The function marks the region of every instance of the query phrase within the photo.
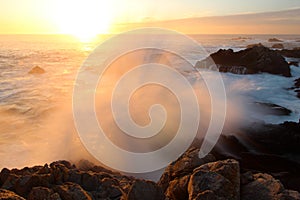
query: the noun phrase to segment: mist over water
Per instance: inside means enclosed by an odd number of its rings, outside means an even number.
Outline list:
[[[86,159],[97,162],[87,151],[83,146],[75,129],[72,110],[72,93],[76,75],[81,64],[101,39],[93,43],[82,44],[71,38],[60,36],[0,36],[0,61],[0,154],[1,158],[0,167],[14,168],[35,165],[62,159],[70,160],[75,162],[81,159]],[[291,91],[285,90],[293,83],[293,78],[289,78],[266,74],[252,75],[243,75],[223,74],[227,98],[227,111],[224,129],[224,133],[232,133],[236,127],[257,119],[277,123],[287,120],[299,120],[300,102]],[[124,149],[142,152],[159,148],[168,143],[177,129],[180,118],[180,110],[175,96],[169,91],[157,85],[145,86],[136,91],[130,100],[130,113],[134,121],[141,126],[147,125],[150,121],[149,114],[149,108],[154,104],[158,103],[164,106],[168,115],[165,125],[161,132],[160,136],[144,143],[132,143],[132,138],[123,135],[114,122],[111,111],[108,106],[113,85],[123,72],[116,67],[101,81],[102,87],[97,89],[95,98],[96,102],[96,112],[99,122],[108,133],[108,137],[116,144]],[[200,126],[197,137],[202,138],[206,131],[211,115],[211,100],[203,78],[193,71],[187,71],[183,69],[181,73],[186,76],[194,89],[199,100],[200,114]],[[245,47],[244,43],[230,40],[231,36],[193,36],[196,40],[201,42],[209,54],[221,47],[232,47],[236,50]],[[277,104],[292,110],[292,115],[287,117],[265,116],[259,116],[251,112],[253,109],[249,103],[257,101]],[[193,64],[204,57],[200,52],[194,52],[187,49],[182,49],[182,53],[188,57]],[[40,75],[29,75],[28,70],[37,65],[45,69],[47,73]],[[129,64],[143,62],[144,56],[140,54],[140,60],[130,58],[130,62],[118,61],[114,65]],[[215,72],[202,69],[202,75],[211,80],[215,79]],[[269,96],[270,88],[274,88],[274,84],[280,82],[275,89],[278,96]],[[254,36],[251,42],[264,41],[264,37]],[[292,67],[292,75],[299,75],[300,71],[297,67]],[[160,62],[168,65],[169,60],[160,55]],[[94,67],[87,69],[93,77]],[[141,74],[137,79],[142,79],[145,74]],[[218,99],[219,103],[223,103],[224,99]],[[180,48],[181,43],[175,43]],[[122,158],[118,158],[122,164]]]

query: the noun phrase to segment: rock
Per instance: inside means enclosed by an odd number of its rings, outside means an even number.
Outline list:
[[[125,196],[125,194],[121,188],[119,187],[119,183],[117,180],[109,178],[105,178],[101,180],[101,185],[99,189],[93,194],[97,194],[94,196],[96,199],[96,195],[98,197],[112,199],[118,199],[122,196]],[[127,184],[129,185],[128,182]]]
[[[284,48],[283,44],[279,43],[275,44],[274,45],[273,43],[272,48],[280,49],[283,49]]]
[[[278,195],[280,199],[281,200],[298,200],[300,199],[300,195],[299,192],[291,190],[285,190],[284,192],[279,195]]]
[[[280,181],[276,180],[271,176],[267,174],[262,174],[260,173],[253,175],[254,181],[251,182],[241,187],[241,199],[248,200],[254,200],[252,199],[261,200],[269,200],[278,199],[278,195],[284,191],[284,188]]]
[[[248,171],[244,173],[241,175],[240,183],[241,185],[245,185],[253,181],[254,179],[253,175],[251,171]]]
[[[10,170],[6,169],[8,168],[3,168],[0,173],[0,185],[2,186],[10,174]]]
[[[206,163],[215,161],[215,157],[214,156],[210,154],[208,155],[204,158],[200,159],[199,156],[199,148],[193,147],[189,148],[184,154],[175,161],[168,166],[165,170],[158,183],[159,186],[162,187],[163,191],[166,191],[167,188],[169,183],[176,178],[179,178],[192,173],[195,168],[200,166],[201,165]]]
[[[44,74],[46,71],[42,68],[38,66],[33,67],[28,73],[31,74]]]
[[[300,198],[300,194],[296,191],[285,190],[282,184],[271,176],[267,174],[258,173],[253,175],[254,180],[242,186],[241,191],[241,199],[246,200],[270,200],[279,199],[277,200],[286,199],[298,199]]]
[[[214,162],[205,164],[195,169],[193,173],[190,178],[188,185],[189,200],[196,199],[227,199],[238,200],[240,197],[240,181],[239,164],[237,161],[230,159],[227,160]]]
[[[223,160],[229,158],[233,158],[238,160],[241,159],[241,153],[243,152],[247,152],[248,150],[239,140],[236,136],[232,135],[220,135],[219,139],[212,152],[213,155],[219,160]],[[226,150],[226,151],[224,150],[225,148]]]
[[[283,42],[283,41],[276,38],[271,38],[267,41],[270,42]]]
[[[69,162],[64,160],[60,160],[58,161],[52,162],[50,165],[50,167],[59,166],[63,166],[67,168],[68,169],[73,169],[76,167]]]
[[[85,191],[84,191],[80,185],[73,183],[67,182],[62,185],[59,185],[54,187],[54,191],[58,193],[63,200],[92,200],[92,197]]]
[[[300,78],[299,78],[295,80],[294,81],[294,85],[296,88],[300,88]]]
[[[100,172],[104,172],[106,173],[119,175],[121,174],[117,172],[114,172],[101,166],[98,166],[91,162],[87,160],[80,160],[77,164],[77,168],[82,171],[91,171],[99,173]]]
[[[189,199],[238,199],[240,198],[240,180],[239,165],[237,161],[230,159],[229,160],[219,161],[205,164],[195,169],[190,179],[188,186]]]
[[[147,200],[154,200],[152,199],[159,200],[164,200],[165,198],[162,190],[158,185],[153,182],[150,181],[136,180],[131,187],[127,195],[127,196],[126,200],[142,200],[140,199]]]
[[[252,48],[258,46],[259,47],[263,47],[265,46],[260,43],[257,44],[250,44],[245,47],[248,48]]]
[[[27,200],[61,200],[61,199],[58,193],[54,193],[54,191],[48,188],[42,187],[36,187],[34,188],[33,188],[28,196]]]
[[[260,113],[266,115],[270,115],[285,116],[289,115],[293,112],[292,111],[282,106],[276,104],[270,103],[258,102],[254,102],[256,103],[252,104],[252,108],[256,113]]]
[[[278,53],[285,57],[294,58],[300,58],[300,49],[296,49],[290,50],[284,49],[282,50],[277,50]]]
[[[294,66],[299,67],[299,62],[295,61],[291,61],[287,63],[290,65],[288,66]]]
[[[294,87],[290,89],[293,89],[296,93],[298,98],[300,98],[300,78],[299,78],[295,80],[294,81]]]
[[[166,197],[170,199],[175,200],[188,199],[189,196],[188,191],[187,189],[190,176],[191,175],[187,175],[185,176],[180,178],[176,178],[172,181],[170,182],[168,187],[165,193]]]
[[[279,155],[282,154],[299,154],[300,152],[299,145],[300,147],[300,124],[295,122],[285,122],[281,124],[254,124],[246,128],[243,128],[243,131],[247,133],[247,135],[251,140],[255,141],[256,145],[260,144],[261,146],[269,152]]]
[[[233,38],[232,39],[232,40],[243,41],[248,40],[253,38],[249,37],[245,37],[239,36],[241,37]]]
[[[223,149],[227,149],[231,147],[229,154],[218,152],[218,158],[234,155],[240,159],[243,173],[240,177],[240,166],[238,161],[231,159],[213,162],[216,158],[211,154],[202,159],[198,158],[199,148],[195,147],[191,147],[179,158],[168,166],[158,184],[151,181],[142,180],[131,177],[125,176],[115,172],[107,173],[106,169],[85,163],[84,167],[80,170],[66,161],[60,161],[54,162],[49,165],[30,167],[26,167],[22,169],[3,169],[0,174],[0,178],[2,185],[0,192],[0,199],[21,199],[26,198],[30,200],[37,200],[41,199],[45,200],[94,199],[120,199],[125,200],[146,199],[170,200],[193,199],[215,199],[219,200],[236,199],[240,198],[240,190],[241,186],[244,197],[250,199],[256,196],[246,191],[256,191],[257,195],[265,198],[282,199],[299,199],[299,193],[290,189],[300,190],[299,186],[300,178],[299,174],[300,164],[288,160],[282,157],[274,155],[264,155],[251,152],[244,145],[239,142],[240,137],[230,136],[221,136],[219,142],[226,144]],[[268,126],[265,131],[254,126],[254,130],[270,132],[276,134],[276,130],[284,135],[279,125]],[[284,128],[290,131],[299,126],[294,123],[285,123]],[[271,175],[260,173],[256,171],[268,171]],[[269,133],[259,132],[267,135]],[[255,136],[256,133],[249,133]],[[5,190],[6,188],[14,192]],[[217,152],[213,150],[214,155]]]
[[[16,193],[24,197],[26,197],[32,189],[33,187],[42,186],[46,187],[50,187],[51,177],[51,175],[49,174],[42,175],[34,174],[32,175],[26,175],[19,178],[16,182],[14,186],[14,191],[15,189]]]
[[[20,176],[13,174],[9,174],[6,179],[1,188],[9,190],[13,190],[14,188],[16,183],[20,177]]]
[[[69,177],[70,166],[68,162],[65,163],[60,161],[61,162],[54,162],[50,164],[50,168],[51,176],[53,179],[54,183],[59,184],[60,184],[67,181]]]
[[[8,190],[2,189],[0,189],[0,199],[3,200],[25,200],[24,198],[19,196],[13,192]]]
[[[85,172],[81,174],[81,184],[80,184],[83,188],[84,189],[88,191],[95,191],[99,190],[101,183],[101,181],[97,175],[97,174],[90,172]]]
[[[288,64],[282,56],[277,52],[263,46],[257,46],[249,48],[235,53],[232,49],[226,50],[221,49],[217,52],[212,54],[207,58],[201,61],[198,61],[195,66],[197,68],[212,68],[216,66],[221,72],[228,72],[240,74],[253,74],[263,72],[274,74],[282,75],[287,77],[291,77],[290,69]]]

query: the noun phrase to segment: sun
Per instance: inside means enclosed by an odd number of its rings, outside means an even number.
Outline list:
[[[56,3],[54,15],[55,22],[59,27],[61,33],[74,35],[82,41],[87,41],[92,39],[98,34],[108,33],[110,26],[112,22],[113,10],[111,6],[106,1],[98,0],[79,0],[77,1],[65,0],[63,1],[59,1]]]

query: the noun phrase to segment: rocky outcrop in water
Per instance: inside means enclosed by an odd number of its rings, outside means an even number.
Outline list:
[[[250,44],[245,47],[248,48],[252,48],[256,46],[265,46],[263,44],[259,43],[255,44]]]
[[[284,45],[280,43],[275,43],[277,44],[273,44],[272,47],[273,48],[279,49],[283,49],[284,47]]]
[[[282,183],[268,174],[258,173],[249,171],[241,173],[240,164],[237,160],[232,159],[218,160],[211,154],[201,159],[198,156],[199,149],[193,146],[179,158],[168,166],[162,176],[158,183],[134,178],[122,175],[99,166],[95,166],[86,161],[81,164],[77,167],[66,161],[59,161],[47,165],[21,169],[3,169],[0,174],[0,182],[1,186],[0,195],[0,199],[4,199],[21,200],[25,199],[34,200],[85,200],[108,199],[137,200],[150,200],[154,199],[161,200],[169,199],[176,200],[217,199],[222,200],[233,199],[231,200],[248,199],[299,199],[300,195],[297,191],[286,190]]]
[[[268,39],[268,42],[283,42],[283,41],[276,38],[272,38]]]
[[[290,65],[288,66],[294,66],[299,67],[299,62],[295,61],[291,61],[287,63]]]
[[[239,74],[253,74],[263,72],[274,74],[282,75],[287,77],[291,77],[290,69],[288,64],[282,56],[277,52],[266,47],[262,46],[255,46],[238,52],[234,52],[232,49],[224,50],[222,49],[217,52],[212,54],[207,58],[203,60],[196,63],[195,67],[200,68],[213,68],[217,67],[220,72],[229,72]]]
[[[295,80],[294,83],[294,87],[291,89],[295,89],[293,90],[297,93],[297,97],[300,98],[300,78],[299,78]]]
[[[277,52],[283,56],[293,58],[300,58],[300,49],[296,48],[292,50],[285,49],[281,50],[277,50]]]
[[[33,67],[28,73],[31,74],[44,74],[46,71],[42,68],[38,66]]]
[[[298,158],[300,154],[299,145],[300,147],[300,123],[292,122],[286,122],[278,125],[274,124],[253,123],[246,127],[236,131],[235,135],[221,135],[217,144],[211,153],[218,159],[224,159],[233,158],[240,161],[241,171],[245,172],[250,171],[270,174],[281,181],[284,187],[295,190],[300,191],[300,164]]]

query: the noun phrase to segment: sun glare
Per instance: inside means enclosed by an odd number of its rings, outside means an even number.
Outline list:
[[[54,14],[55,22],[59,27],[61,33],[66,34],[70,34],[75,36],[82,41],[88,41],[93,39],[98,34],[108,33],[112,20],[113,10],[110,5],[104,1],[100,0],[89,0],[71,1],[67,0],[65,1],[59,1],[55,7],[55,12]]]

